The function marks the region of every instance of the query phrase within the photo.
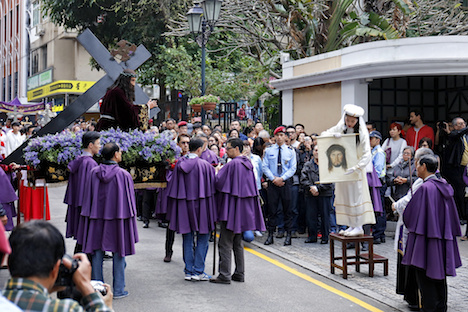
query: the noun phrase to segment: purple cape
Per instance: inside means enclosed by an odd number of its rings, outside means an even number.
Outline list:
[[[218,165],[219,161],[218,156],[212,151],[208,149],[204,150],[206,151],[203,151],[200,157],[200,158],[205,160],[212,165]]]
[[[10,177],[5,173],[3,169],[0,168],[0,203],[8,203],[13,202],[18,199],[18,198],[14,189],[11,183]]]
[[[14,201],[18,199],[15,191],[10,181],[10,177],[5,173],[3,169],[0,168],[0,202],[3,206],[6,212],[8,221],[4,228],[8,231],[11,231],[14,227],[12,217],[16,217],[17,215],[15,210]]]
[[[167,187],[161,189],[157,198],[156,204],[155,213],[158,217],[165,218],[166,213],[167,215],[167,210],[168,188]],[[173,174],[173,170],[167,170],[166,173],[166,179],[168,185],[170,180]]]
[[[168,183],[167,192],[167,219],[170,220],[170,229],[182,234],[193,232],[199,232],[202,234],[210,233],[214,228],[214,224],[216,219],[215,192],[215,170],[209,163],[198,157],[190,159],[182,156],[176,164],[172,178]]]
[[[84,192],[84,197],[78,231],[77,238],[78,243],[83,244],[83,252],[88,253],[92,253],[96,250],[110,251],[118,253],[122,256],[130,255],[135,253],[135,248],[134,244],[139,240],[137,231],[136,218],[136,206],[132,176],[116,164],[110,165],[103,164],[92,169],[90,173],[90,178]]]
[[[250,230],[256,230],[265,231],[265,227],[257,190],[256,182],[251,161],[246,156],[237,156],[221,168],[216,177],[216,181],[218,217],[217,221],[227,221],[226,228],[237,234]]]
[[[456,236],[461,236],[461,231],[457,209],[453,198],[454,192],[451,186],[441,179],[429,179],[423,183],[413,196],[406,208],[403,215],[403,220],[409,232],[405,254],[402,260],[402,264],[415,266],[426,271],[426,276],[430,278],[440,280],[445,279],[446,275],[453,276],[457,275],[455,269],[461,266],[461,261],[457,243]]]
[[[79,225],[82,202],[83,204],[85,186],[89,181],[89,175],[91,170],[98,165],[94,159],[90,156],[81,156],[68,164],[68,168],[70,172],[69,179],[65,196],[64,203],[68,204],[66,219],[67,224],[66,231],[66,237],[76,237]]]
[[[367,173],[367,178],[369,187],[371,188],[370,193],[372,200],[374,211],[382,213],[383,212],[382,199],[381,201],[380,188],[382,186],[381,182],[374,167],[373,167],[373,171]]]

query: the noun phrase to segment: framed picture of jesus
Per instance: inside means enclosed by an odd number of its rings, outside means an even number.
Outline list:
[[[356,134],[344,134],[339,138],[332,136],[322,136],[317,138],[318,146],[319,169],[320,179],[320,183],[333,183],[349,181],[356,181],[361,179],[359,174],[355,172],[351,174],[346,174],[347,170],[357,165],[358,161],[356,146]]]

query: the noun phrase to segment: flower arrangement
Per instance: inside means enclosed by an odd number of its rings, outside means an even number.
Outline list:
[[[143,162],[152,164],[164,161],[173,162],[180,153],[181,150],[169,135],[164,134],[157,136],[151,133],[145,133],[139,130],[134,130],[130,132],[125,132],[119,129],[109,129],[111,130],[101,132],[101,142],[102,146],[107,143],[114,142],[118,144],[122,151],[122,161],[123,165],[129,166],[139,162]],[[59,134],[45,136],[31,139],[28,145],[25,149],[24,157],[27,164],[37,167],[43,162],[56,163],[66,165],[77,157],[82,153],[81,145],[83,132],[74,133],[68,132],[63,132]]]
[[[110,142],[114,142],[118,144],[122,151],[122,163],[127,166],[131,166],[139,162],[143,162],[151,164],[166,161],[170,163],[174,161],[176,157],[180,155],[181,149],[172,139],[172,133],[157,135],[159,136],[154,136],[154,134],[149,132],[145,133],[139,130],[135,130],[128,132],[121,131],[120,129],[109,129],[111,130],[101,132],[101,144],[103,145]]]
[[[220,102],[220,98],[216,96],[209,94],[211,95],[206,95],[198,97],[195,97],[190,100],[188,104],[191,105],[209,103],[218,103]]]
[[[66,165],[81,154],[81,149],[82,133],[77,133],[63,132],[55,135],[48,135],[31,139],[24,151],[24,158],[27,164],[37,168],[42,162],[62,164]]]

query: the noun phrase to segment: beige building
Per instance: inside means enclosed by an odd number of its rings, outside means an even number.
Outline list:
[[[52,102],[54,112],[60,112],[66,106],[71,104],[78,96],[86,91],[97,81],[105,75],[104,71],[92,70],[89,64],[91,56],[79,43],[76,39],[78,33],[75,31],[67,31],[63,27],[59,27],[50,22],[47,17],[41,17],[38,12],[39,8],[39,1],[34,1],[31,8],[33,18],[30,28],[30,73],[27,83],[27,97],[28,101],[41,102],[41,101]]]
[[[282,115],[284,124],[292,124],[301,123],[305,125],[307,133],[320,132],[336,124],[340,117],[342,108],[345,104],[352,103],[363,107],[366,112],[365,119],[377,122],[377,128],[386,134],[390,123],[394,121],[404,122],[408,116],[410,109],[419,109],[423,111],[426,123],[434,127],[438,120],[449,120],[456,116],[468,117],[468,53],[468,37],[464,36],[403,38],[401,39],[366,43],[300,60],[283,63],[283,78],[270,82],[274,87],[282,92]]]

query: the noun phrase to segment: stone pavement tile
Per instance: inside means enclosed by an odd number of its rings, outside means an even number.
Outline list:
[[[330,269],[330,252],[329,245],[322,245],[318,243],[312,244],[308,244],[304,243],[306,236],[301,234],[298,239],[292,239],[292,246],[283,246],[284,239],[275,239],[273,245],[265,246],[263,243],[267,237],[256,238],[252,243],[258,247],[273,253],[281,257],[323,276],[331,279],[341,284],[382,302],[394,308],[404,311],[408,311],[407,305],[403,298],[403,296],[396,294],[396,269],[397,255],[394,249],[394,241],[392,237],[387,234],[387,242],[383,244],[374,245],[374,252],[389,259],[389,276],[383,276],[383,264],[376,264],[374,270],[374,278],[368,277],[368,265],[362,265],[360,273],[354,271],[354,266],[348,267],[348,279],[343,279],[341,270],[335,268],[335,274],[331,274]],[[466,311],[466,306],[468,306],[468,296],[466,296],[466,283],[468,280],[468,242],[459,242],[459,246],[463,265],[457,271],[457,277],[447,277],[448,287],[448,311]],[[341,253],[341,244],[335,244],[335,254]],[[351,254],[355,251],[350,250]]]

